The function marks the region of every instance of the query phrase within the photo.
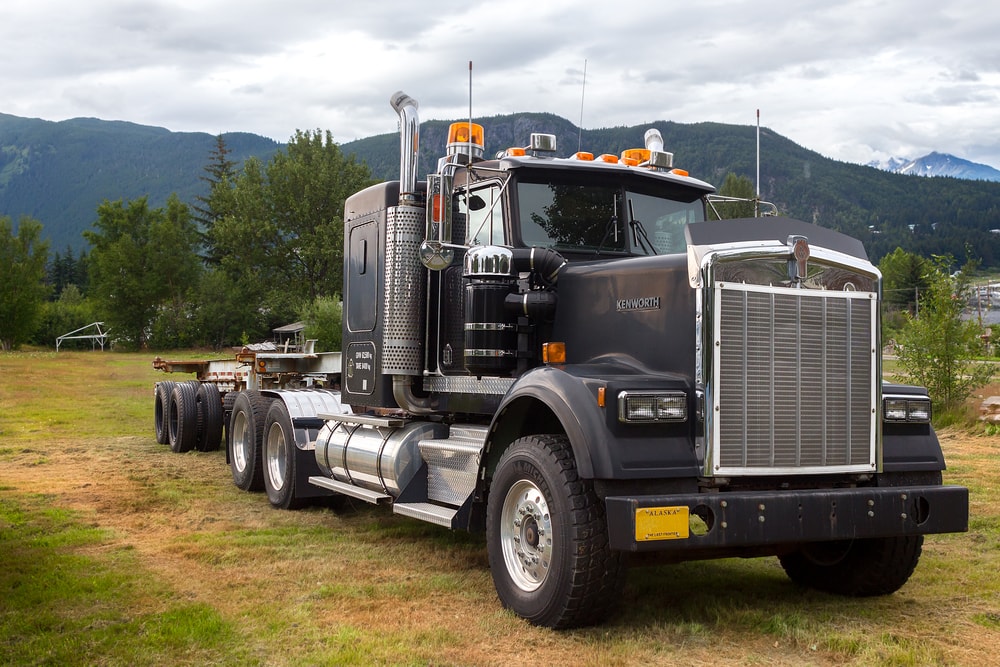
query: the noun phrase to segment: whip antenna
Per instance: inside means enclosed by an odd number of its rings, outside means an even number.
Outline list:
[[[473,64],[471,60],[469,62],[469,141],[468,145],[469,157],[469,165],[471,165],[473,160],[473,149],[472,145],[473,129],[473,104],[472,97],[473,91],[472,76]]]
[[[583,82],[581,96],[581,100],[580,121],[578,129],[578,151],[582,151],[582,139],[583,117],[585,93],[586,78],[587,64],[587,60],[585,59],[583,74]]]

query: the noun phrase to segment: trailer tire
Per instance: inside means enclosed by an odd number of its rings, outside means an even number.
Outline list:
[[[243,491],[260,491],[264,488],[261,450],[266,414],[273,399],[262,395],[257,391],[251,390],[238,393],[233,406],[228,443],[230,466],[234,484]]]
[[[187,382],[177,383],[171,394],[171,398],[169,406],[169,444],[173,452],[180,453],[190,451],[195,445],[199,428],[199,418],[196,400],[196,389],[193,383]]]
[[[199,384],[196,394],[196,401],[200,418],[200,424],[196,444],[196,449],[202,452],[215,451],[219,449],[221,442],[223,427],[223,411],[222,400],[216,385],[207,381]]]
[[[904,585],[916,567],[921,554],[923,535],[906,536],[814,543],[804,545],[794,552],[779,556],[779,560],[787,575],[796,584],[830,593],[854,597],[866,597],[892,594]]]
[[[263,476],[265,489],[270,503],[275,507],[281,509],[295,509],[301,506],[301,500],[296,497],[295,490],[297,449],[294,437],[294,429],[286,405],[280,400],[275,400],[268,409],[265,422],[263,448]]]
[[[499,460],[489,491],[486,522],[488,554],[491,572],[501,604],[533,624],[555,628],[565,628],[593,624],[603,619],[618,599],[624,586],[626,567],[624,554],[610,549],[604,506],[594,491],[592,481],[579,478],[573,453],[567,438],[561,435],[534,435],[517,439]]]
[[[154,426],[157,444],[169,444],[170,440],[169,429],[169,414],[171,394],[177,383],[173,381],[162,381],[156,383],[154,395],[155,402],[154,409]]]

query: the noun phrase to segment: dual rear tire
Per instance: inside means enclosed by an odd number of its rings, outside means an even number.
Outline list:
[[[223,417],[222,401],[217,386],[211,383],[163,381],[156,384],[154,399],[154,423],[156,439],[159,444],[168,444],[173,452],[181,453],[196,449],[200,451],[213,451],[218,449],[222,440]]]

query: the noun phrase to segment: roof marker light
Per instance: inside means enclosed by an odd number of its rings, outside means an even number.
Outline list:
[[[463,153],[469,153],[471,143],[472,153],[475,157],[482,157],[484,149],[484,131],[481,125],[464,121],[453,123],[449,126],[447,152],[448,156]]]

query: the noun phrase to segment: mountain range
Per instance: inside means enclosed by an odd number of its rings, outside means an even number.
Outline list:
[[[973,180],[1000,181],[1000,171],[988,165],[973,162],[951,155],[936,152],[932,152],[924,156],[911,160],[904,158],[890,158],[886,160],[869,162],[870,166],[894,173],[909,175],[928,176],[942,176]]]
[[[92,226],[100,202],[148,197],[151,206],[162,206],[172,192],[191,205],[197,196],[207,194],[206,170],[218,140],[208,133],[183,133],[125,122],[82,118],[56,122],[0,114],[0,216],[31,216],[42,222],[53,252],[86,247],[81,232]],[[782,213],[846,232],[861,239],[874,260],[898,247],[923,255],[950,254],[962,262],[971,247],[985,266],[1000,266],[1000,230],[1000,204],[1000,182],[952,178],[916,178],[867,166],[835,161],[801,146],[765,127],[761,131],[761,197],[776,204]],[[720,185],[730,173],[753,180],[756,172],[756,128],[705,122],[690,124],[659,121],[638,126],[582,130],[566,119],[546,113],[521,113],[473,119],[485,127],[487,156],[511,146],[525,146],[532,131],[556,134],[560,156],[582,149],[598,155],[642,146],[645,129],[658,128],[676,166],[703,180]],[[366,163],[377,179],[396,179],[399,171],[399,137],[392,132],[342,144],[340,149]],[[267,161],[283,144],[254,134],[237,132],[221,135],[236,165],[253,155]],[[445,148],[449,121],[431,120],[421,123],[419,173],[432,171]]]

